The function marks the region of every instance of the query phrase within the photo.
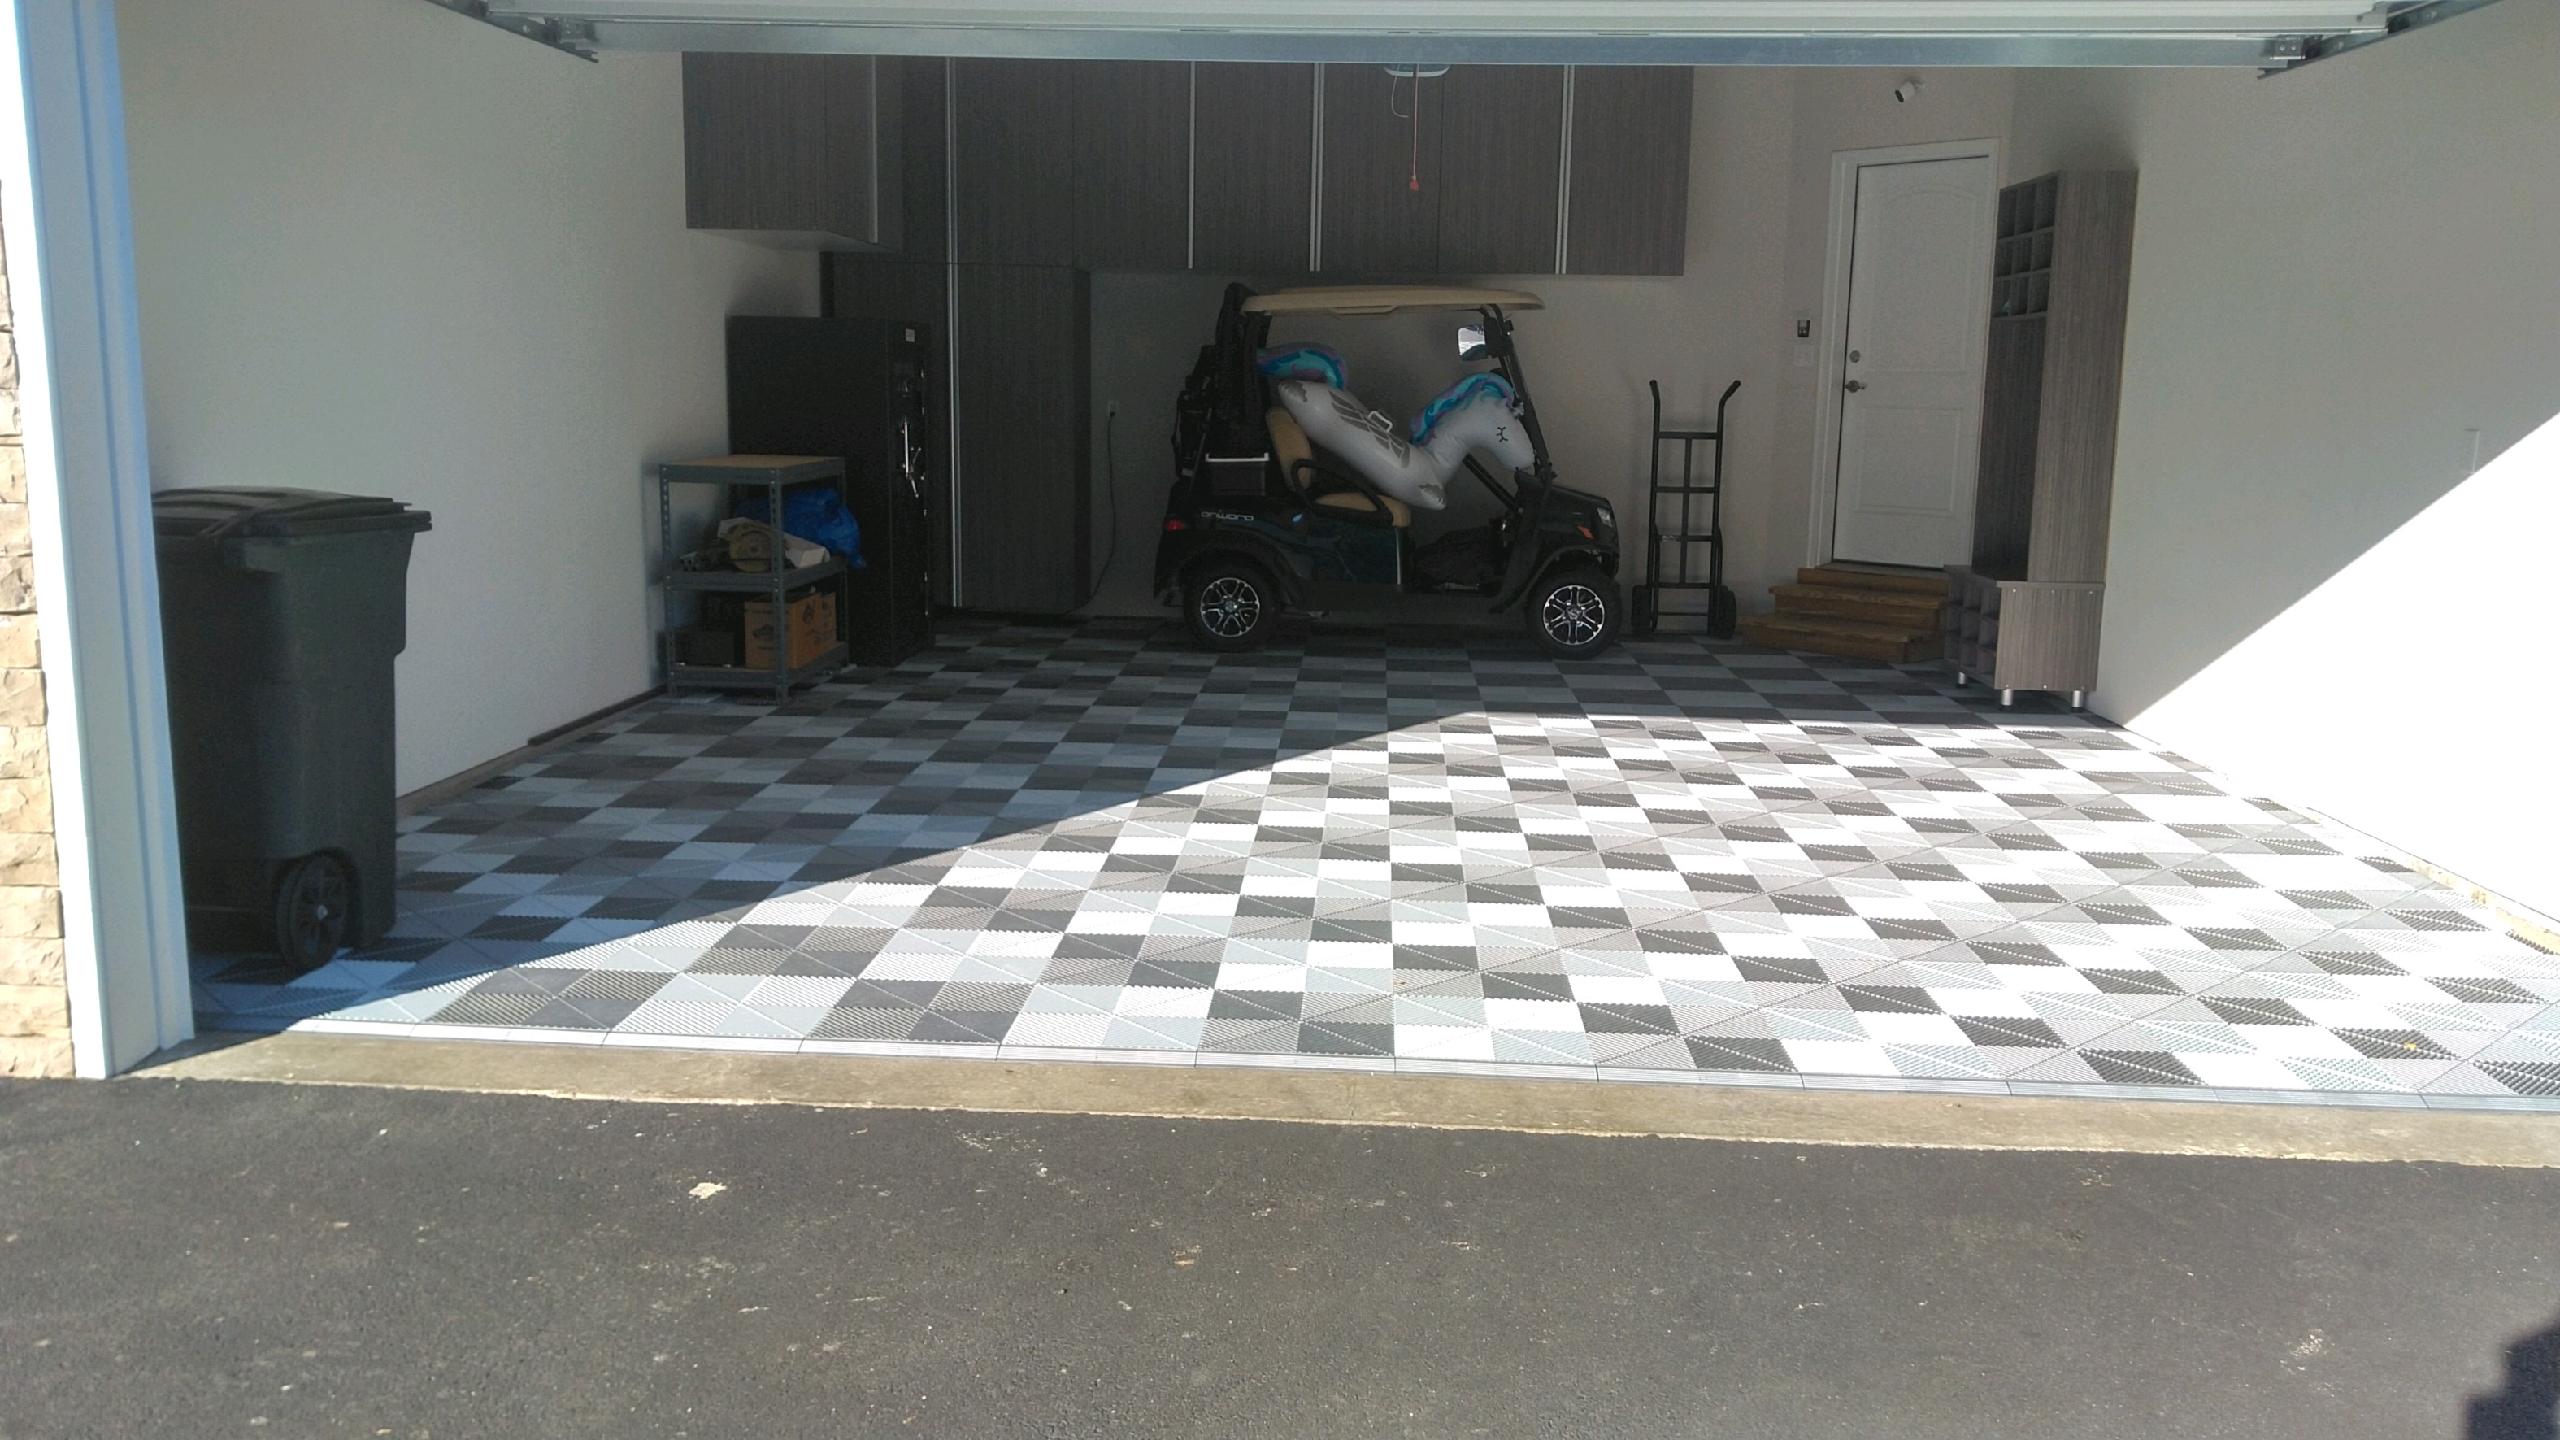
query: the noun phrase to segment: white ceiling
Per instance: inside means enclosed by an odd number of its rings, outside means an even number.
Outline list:
[[[1641,63],[1803,65],[2232,65],[2280,68],[2491,2],[2480,0],[1852,0],[1195,0],[627,0],[433,0],[580,52],[728,50],[1126,58],[1519,63]]]

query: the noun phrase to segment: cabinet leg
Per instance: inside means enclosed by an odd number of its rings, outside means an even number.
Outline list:
[[[2014,689],[2003,688],[2000,693],[2000,703],[2005,708],[2012,706],[2014,696]]]

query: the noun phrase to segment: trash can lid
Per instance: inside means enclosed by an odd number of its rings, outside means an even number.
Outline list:
[[[395,531],[418,532],[431,528],[431,515],[394,499],[295,489],[270,488],[205,488],[161,490],[153,495],[154,529],[162,541],[250,538],[295,538],[362,532]]]

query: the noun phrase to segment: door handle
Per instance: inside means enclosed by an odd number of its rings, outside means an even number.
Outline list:
[[[1857,393],[1866,388],[1863,381],[1852,378],[1844,382],[1843,389],[1850,393]]]

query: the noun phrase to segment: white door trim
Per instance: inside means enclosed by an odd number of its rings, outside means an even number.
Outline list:
[[[165,698],[118,56],[113,0],[12,0],[0,22],[0,196],[19,360],[21,408],[75,1067],[82,1076],[109,1075],[193,1034]]]
[[[1864,166],[1984,157],[1992,169],[1994,203],[2003,176],[2000,140],[1989,137],[1835,152],[1832,158],[1820,338],[1815,385],[1815,423],[1805,564],[1819,565],[1832,561],[1837,500],[1841,413],[1839,398],[1845,373],[1846,330],[1858,171]],[[1987,251],[1992,239],[1987,216],[1983,242]],[[1965,527],[1971,525],[1969,500]]]

